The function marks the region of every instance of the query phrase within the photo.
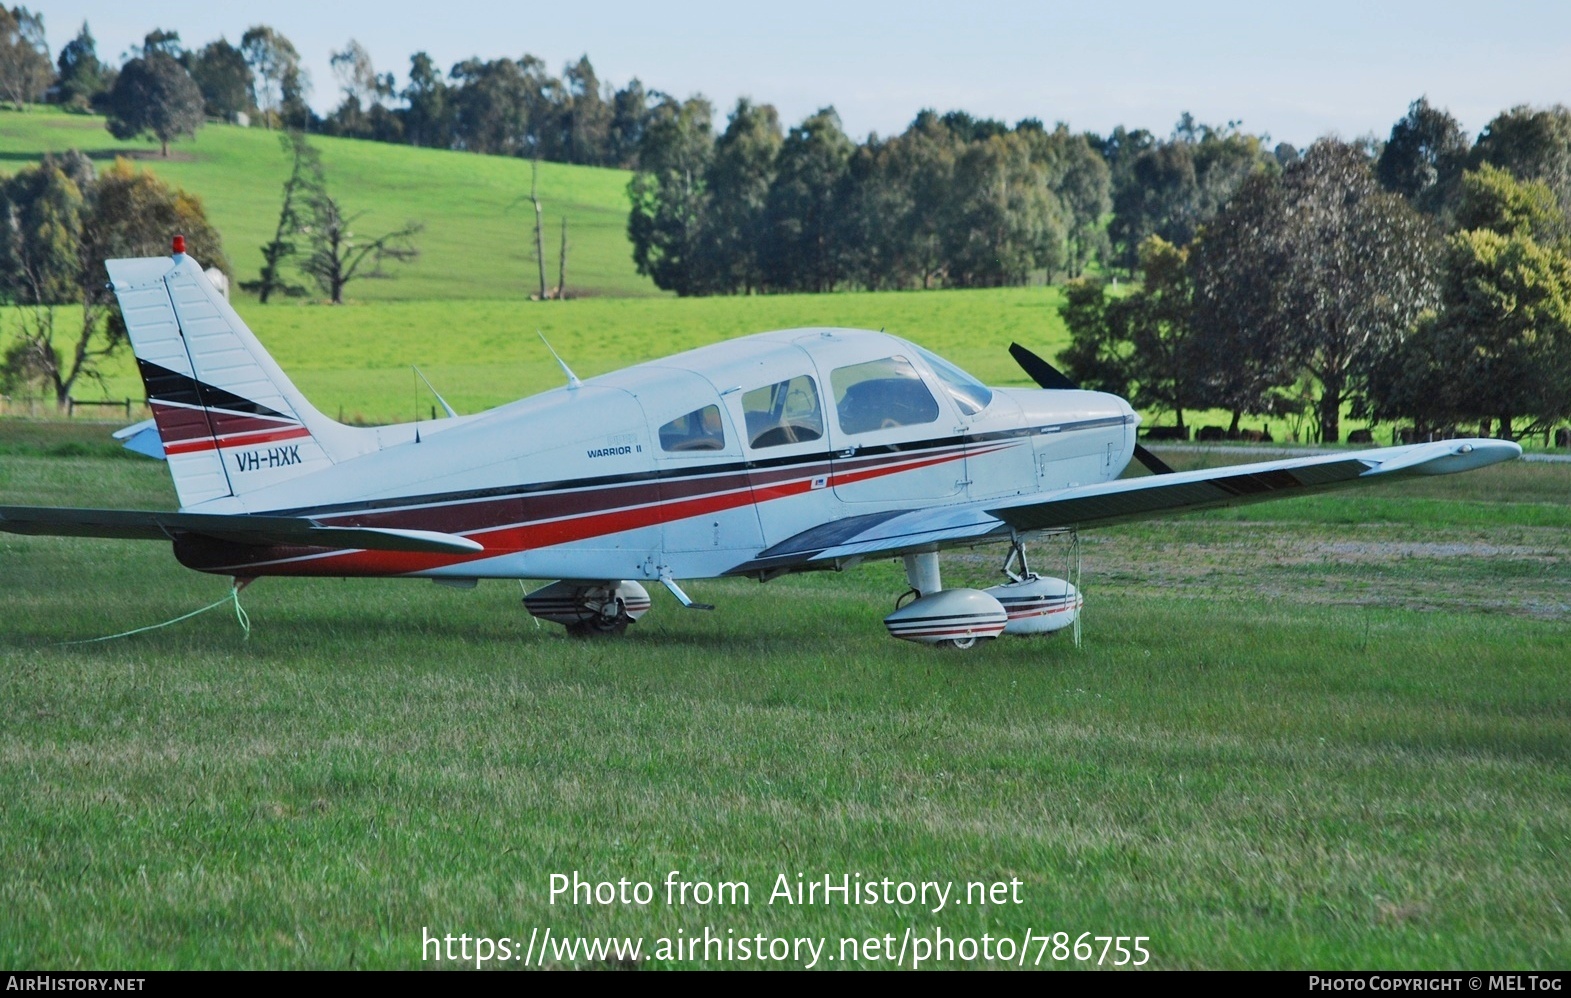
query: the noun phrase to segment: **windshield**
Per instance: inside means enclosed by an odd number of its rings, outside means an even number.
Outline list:
[[[991,390],[960,368],[927,350],[917,346],[918,352],[929,364],[947,392],[965,415],[974,415],[986,407],[992,400]]]

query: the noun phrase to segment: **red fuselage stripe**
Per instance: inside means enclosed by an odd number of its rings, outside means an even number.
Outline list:
[[[165,451],[167,455],[179,455],[217,449],[226,449],[263,444],[306,437],[311,434],[305,427],[297,425],[289,428],[249,432],[230,435],[217,439],[210,437],[192,439],[166,444]]]
[[[245,549],[224,544],[224,562],[189,564],[202,570],[222,572],[242,570],[250,574],[320,575],[332,576],[357,575],[379,576],[401,575],[508,554],[589,539],[803,494],[813,490],[812,477],[737,488],[735,478],[727,478],[725,491],[550,520],[502,524],[473,523],[458,527],[444,518],[440,530],[472,536],[487,547],[482,554],[450,555],[360,550],[329,552],[298,546],[248,550],[255,555],[251,560],[231,560]],[[963,450],[940,457],[922,457],[855,471],[858,482],[961,459]],[[491,503],[438,507],[444,512],[468,509],[472,514]],[[428,526],[433,509],[418,524],[405,520],[402,526]],[[356,525],[366,525],[372,517],[354,517]],[[840,477],[831,475],[829,485],[840,484]],[[592,501],[583,496],[578,507]]]

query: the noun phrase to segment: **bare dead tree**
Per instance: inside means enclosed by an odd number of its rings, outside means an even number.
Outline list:
[[[386,260],[406,262],[417,259],[419,252],[411,238],[423,230],[423,224],[411,221],[401,229],[373,238],[358,237],[351,227],[366,213],[346,214],[338,202],[324,191],[317,191],[311,199],[311,223],[302,230],[310,242],[311,252],[300,268],[312,277],[334,304],[342,304],[344,287],[356,277],[383,278],[390,276],[381,269]],[[362,273],[360,268],[368,263],[372,266]]]
[[[554,297],[559,300],[566,299],[565,283],[566,263],[569,249],[568,232],[568,220],[564,215],[562,219],[559,259],[559,272],[557,286],[555,290]]]
[[[537,189],[539,159],[535,158],[532,162],[532,170],[530,199],[533,205],[535,216],[535,238],[539,280],[539,299],[543,301],[548,298],[548,293],[543,245],[542,206],[538,196]]]

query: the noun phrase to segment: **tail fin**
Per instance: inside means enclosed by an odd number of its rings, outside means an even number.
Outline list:
[[[327,418],[307,402],[193,260],[181,252],[169,257],[111,260],[107,265],[183,509],[265,488],[320,470],[365,451],[359,432]]]

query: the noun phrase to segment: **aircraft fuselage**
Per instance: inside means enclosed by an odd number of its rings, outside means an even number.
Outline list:
[[[758,334],[624,369],[475,415],[381,429],[382,448],[302,477],[292,473],[291,443],[270,441],[220,449],[225,474],[247,487],[193,510],[307,516],[321,524],[415,529],[462,535],[485,545],[484,553],[461,555],[266,547],[188,536],[176,542],[176,555],[189,568],[226,574],[606,579],[703,578],[737,573],[762,550],[823,524],[891,511],[1044,493],[1117,479],[1131,458],[1139,418],[1122,398],[1095,392],[983,388],[953,367],[897,337],[859,330],[817,329]]]

